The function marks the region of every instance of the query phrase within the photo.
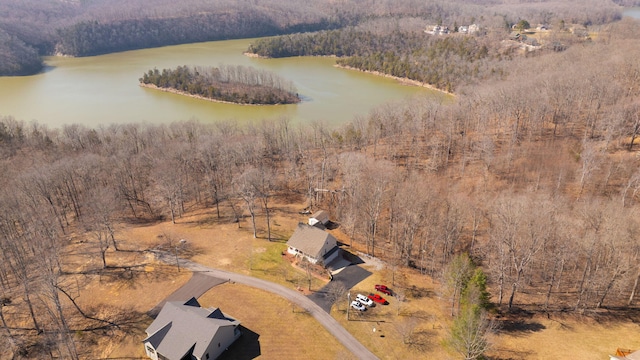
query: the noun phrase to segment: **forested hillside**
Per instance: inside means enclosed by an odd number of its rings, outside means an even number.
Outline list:
[[[12,36],[0,29],[0,49],[4,49],[6,51],[0,51],[0,74],[25,75],[36,73],[42,69],[43,65],[37,50],[29,46],[17,37]]]
[[[335,12],[327,3],[320,6],[299,1],[285,3],[272,0],[266,3],[242,4],[232,1],[205,3],[198,1],[185,1],[179,2],[142,0],[127,2],[115,0],[96,2],[61,2],[53,0],[34,1],[0,0],[0,31],[8,34],[12,42],[0,41],[0,55],[12,59],[12,65],[1,68],[0,75],[20,75],[25,72],[18,72],[18,67],[30,69],[29,73],[38,72],[31,67],[32,58],[31,53],[36,53],[41,56],[55,54],[82,56],[175,44],[257,36],[323,29],[342,26],[353,20],[356,15],[345,17],[345,12]],[[18,48],[15,43],[25,45]]]
[[[404,31],[394,30],[390,33],[380,34],[355,28],[288,35],[258,39],[249,47],[248,52],[267,57],[314,56],[334,56],[343,57],[336,62],[340,65],[351,67],[361,70],[377,72],[430,84],[441,90],[452,92],[461,84],[475,83],[492,75],[501,74],[501,63],[503,55],[499,51],[499,42],[490,37],[462,36],[435,37],[425,35],[423,31]]]
[[[340,28],[379,18],[389,19],[397,24],[403,24],[410,18],[417,18],[427,23],[466,23],[472,20],[482,21],[485,26],[493,28],[516,22],[523,18],[535,23],[548,23],[562,20],[568,23],[578,23],[590,26],[607,23],[620,17],[620,6],[609,0],[592,0],[580,2],[534,3],[521,3],[508,0],[494,1],[481,1],[461,0],[450,2],[404,0],[400,2],[389,0],[381,1],[337,2],[325,0],[314,2],[269,0],[265,2],[251,2],[219,1],[209,3],[193,0],[174,2],[163,0],[108,1],[0,0],[0,58],[8,60],[0,65],[0,75],[21,75],[38,71],[43,64],[34,55],[51,55],[55,53],[77,56],[86,56],[126,50],[200,41],[285,34]]]

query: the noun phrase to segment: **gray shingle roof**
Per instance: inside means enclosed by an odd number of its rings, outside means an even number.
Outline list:
[[[320,210],[316,212],[311,216],[311,219],[315,219],[319,221],[320,223],[325,224],[329,221],[329,213],[323,210]]]
[[[177,301],[167,302],[151,325],[146,330],[148,336],[142,343],[150,342],[158,353],[171,360],[179,360],[192,350],[193,355],[202,358],[209,344],[220,327],[229,326],[238,326],[240,322],[223,314],[219,309],[203,309],[194,297],[186,302]]]
[[[303,223],[299,223],[291,238],[288,240],[287,245],[296,249],[297,249],[305,254],[319,259],[322,254],[320,253],[326,241],[329,240],[335,245],[337,241],[332,235],[325,231],[315,227]]]

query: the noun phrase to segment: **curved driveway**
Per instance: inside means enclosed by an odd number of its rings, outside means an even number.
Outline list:
[[[310,314],[333,335],[348,349],[359,358],[365,360],[378,358],[340,325],[336,320],[310,299],[296,291],[275,283],[249,276],[212,268],[184,259],[179,259],[180,267],[199,273],[203,273],[216,278],[249,286],[267,291],[283,297],[305,309]],[[155,252],[157,258],[166,263],[175,264],[176,258],[169,254],[161,252]]]

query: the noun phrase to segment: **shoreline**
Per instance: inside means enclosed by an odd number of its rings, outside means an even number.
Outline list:
[[[335,63],[334,67],[350,70],[358,71],[388,78],[396,80],[405,85],[422,87],[455,97],[455,94],[438,88],[430,84],[406,78],[394,76],[377,71],[362,70],[354,67],[336,64]],[[243,55],[253,58],[266,59],[270,59],[270,57],[258,55],[258,54],[247,52],[243,52]],[[329,57],[338,58],[334,55],[319,56],[322,57]]]
[[[455,94],[438,88],[430,84],[421,82],[416,80],[395,76],[387,74],[377,71],[373,71],[363,70],[353,67],[336,64],[335,63],[334,67],[350,70],[358,71],[396,80],[403,84],[413,86],[417,86],[427,88],[431,90],[437,91],[455,97]]]
[[[269,57],[263,56],[253,53],[247,52],[246,51],[242,53],[243,55],[251,58],[268,59],[269,59]]]
[[[166,92],[185,96],[197,99],[209,101],[218,103],[227,104],[231,104],[245,106],[267,106],[290,105],[294,105],[303,101],[301,100],[295,103],[289,103],[285,104],[281,103],[273,104],[254,104],[233,102],[215,99],[189,93],[171,88],[162,88],[152,84],[146,84],[139,81],[139,86],[146,88],[153,89]]]

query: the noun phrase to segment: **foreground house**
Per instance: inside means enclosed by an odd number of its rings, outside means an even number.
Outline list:
[[[155,360],[213,360],[220,356],[241,335],[239,327],[240,322],[224,314],[217,308],[206,309],[201,307],[196,298],[192,298],[186,302],[175,301],[166,303],[154,321],[146,330],[147,338],[143,340],[147,356]]]
[[[288,249],[288,253],[298,256],[302,256],[312,263],[325,265],[329,263],[337,257],[339,253],[339,249],[337,245],[337,240],[332,235],[325,231],[314,226],[311,226],[303,223],[299,223],[295,231],[287,243]]]
[[[616,355],[617,356],[609,355],[611,360],[640,360],[640,350],[636,351],[618,349]]]

